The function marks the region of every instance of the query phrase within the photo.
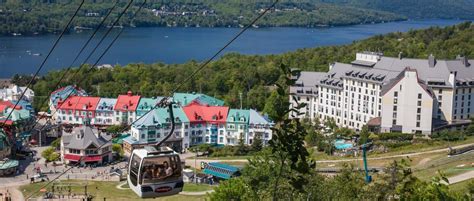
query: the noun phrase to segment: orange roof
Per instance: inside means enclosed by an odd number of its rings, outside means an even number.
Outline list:
[[[99,97],[90,97],[76,96],[72,96],[61,102],[58,102],[59,109],[74,110],[80,110],[95,111],[96,108],[100,99]]]
[[[196,121],[201,122],[203,121],[208,122],[212,122],[225,123],[228,115],[229,107],[221,106],[215,106],[201,105],[194,102],[184,107],[183,108],[183,109],[188,118],[190,122]]]
[[[116,103],[114,107],[114,110],[125,111],[136,111],[136,109],[140,100],[140,96],[136,95],[132,95],[132,91],[128,91],[126,95],[119,95]]]

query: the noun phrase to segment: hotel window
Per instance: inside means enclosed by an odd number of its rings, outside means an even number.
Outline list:
[[[420,127],[420,122],[416,122],[416,127]]]
[[[439,89],[438,93],[441,94],[442,93],[442,89]]]
[[[392,124],[392,125],[396,125],[396,119],[393,119]]]
[[[418,95],[418,99],[421,99],[422,98],[422,94],[420,92]]]
[[[421,101],[418,101],[417,104],[417,106],[421,106]]]
[[[421,113],[421,108],[417,108],[417,113]]]
[[[398,92],[396,90],[394,93],[394,97],[398,97]]]

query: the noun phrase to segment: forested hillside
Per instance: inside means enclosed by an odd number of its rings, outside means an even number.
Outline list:
[[[246,25],[272,3],[268,0],[246,1],[228,0],[224,1],[206,0],[163,0],[161,1],[149,1],[136,19],[130,19],[132,12],[136,11],[140,2],[135,2],[129,12],[120,22],[120,26],[133,26],[142,27],[146,26],[219,27],[241,27]],[[371,10],[343,5],[306,1],[293,1],[285,0],[280,2],[274,10],[258,21],[257,26],[261,27],[270,26],[299,26],[303,27],[332,26],[403,20],[407,18],[388,12]],[[0,35],[10,35],[14,33],[26,34],[38,34],[59,32],[79,4],[79,0],[51,0],[47,1],[29,0],[0,0]],[[95,28],[113,5],[115,1],[111,0],[97,1],[88,0],[79,13],[71,28],[76,26],[90,28]],[[129,1],[120,0],[119,7],[115,9],[110,19],[114,19]]]
[[[236,54],[228,54],[217,60],[212,62],[192,80],[184,85],[179,91],[188,92],[195,91],[204,93],[224,99],[229,106],[239,106],[239,93],[243,92],[243,105],[247,108],[254,108],[261,110],[265,108],[265,104],[278,98],[270,90],[268,86],[272,86],[281,78],[280,65],[283,64],[293,68],[299,68],[303,70],[324,71],[328,70],[328,64],[336,61],[343,62],[349,62],[353,60],[357,51],[370,50],[379,50],[384,52],[386,56],[396,56],[402,51],[405,57],[426,58],[431,52],[438,58],[454,59],[459,53],[474,59],[474,26],[470,21],[459,25],[442,28],[432,28],[404,33],[393,33],[377,36],[347,45],[302,49],[284,54],[260,56],[255,56]],[[196,69],[200,63],[193,61],[185,63],[168,65],[160,63],[152,64],[131,64],[124,66],[116,66],[113,70],[107,69],[95,69],[87,75],[83,69],[78,76],[68,78],[62,85],[78,84],[94,95],[105,97],[114,97],[129,90],[147,96],[154,96],[167,95],[176,85],[180,83]],[[64,70],[49,73],[35,83],[34,90],[38,97],[47,97]],[[85,82],[79,83],[83,78]],[[41,101],[35,101],[36,105]]]
[[[364,8],[387,11],[407,16],[411,18],[451,18],[470,19],[474,19],[474,0],[320,0],[321,2],[334,3],[341,5],[347,5]]]

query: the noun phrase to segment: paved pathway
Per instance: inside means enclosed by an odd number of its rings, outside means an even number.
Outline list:
[[[213,190],[209,190],[207,191],[191,192],[189,192],[183,191],[178,194],[183,195],[190,195],[192,196],[205,195],[208,193],[211,193],[215,191]]]
[[[435,153],[447,152],[450,150],[447,148],[441,148],[443,149],[438,149],[434,150],[419,152],[414,153],[400,154],[388,156],[372,157],[366,159],[371,160],[380,160],[396,158],[405,157],[410,157],[420,155]],[[211,159],[199,158],[196,160],[196,164],[199,168],[201,162],[242,162],[244,163],[249,161],[246,159],[222,159],[224,160],[216,159]],[[327,160],[318,160],[315,162],[320,163],[336,163],[343,162],[362,161],[362,158],[351,158],[353,159],[349,159]],[[187,165],[193,167],[194,167],[195,161],[194,159],[188,159],[185,161]],[[468,146],[474,145],[474,143],[469,143],[471,144],[467,144],[456,146],[452,147],[454,148],[460,148]]]
[[[474,170],[467,172],[448,178],[449,184],[453,184],[474,178]]]

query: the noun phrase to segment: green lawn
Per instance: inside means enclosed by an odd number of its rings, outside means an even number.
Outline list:
[[[467,190],[468,185],[470,182],[474,182],[474,179],[469,179],[471,180],[468,180],[454,184],[453,184],[448,187],[452,190],[460,192],[468,192],[468,188]]]
[[[196,192],[212,190],[215,186],[213,186],[205,184],[199,184],[189,183],[185,183],[183,190],[183,191],[190,192]]]
[[[453,157],[447,157],[447,155],[441,155],[434,157],[429,161],[422,165],[416,166],[414,169],[414,174],[421,179],[429,179],[434,176],[438,175],[438,171],[442,171],[447,177],[449,177],[460,174],[472,170],[471,164],[474,164],[474,152],[470,152],[468,153]],[[464,165],[464,167],[456,167],[460,165]]]
[[[108,182],[94,181],[90,181],[68,180],[57,184],[67,184],[78,185],[72,188],[72,193],[83,193],[85,188],[81,186],[87,182],[88,188],[88,193],[94,196],[94,200],[104,200],[105,197],[107,201],[108,200],[143,200],[137,197],[136,194],[129,189],[117,189],[116,187],[120,182]],[[194,201],[198,201],[205,200],[205,196],[192,196],[178,195],[174,195],[174,196],[152,199],[153,200],[179,201],[187,200]],[[19,187],[22,193],[23,191],[24,197],[29,196],[31,192],[37,191],[37,190],[46,183],[37,183],[35,184],[31,184]],[[194,187],[187,187],[191,189],[205,188],[196,186]],[[41,192],[32,197],[39,197],[43,195]],[[51,185],[46,188],[51,192]],[[122,187],[126,188],[127,184]]]

